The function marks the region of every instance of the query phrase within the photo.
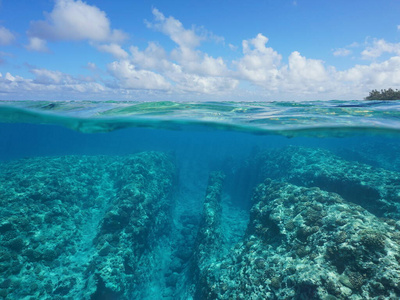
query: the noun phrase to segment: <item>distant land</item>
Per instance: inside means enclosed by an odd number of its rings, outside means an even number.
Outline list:
[[[368,97],[365,97],[365,100],[400,100],[400,92],[398,89],[394,90],[391,88],[387,89],[382,89],[379,91],[375,89],[370,92]]]

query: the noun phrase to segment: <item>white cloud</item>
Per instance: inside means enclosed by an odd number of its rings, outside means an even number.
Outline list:
[[[227,71],[226,65],[224,61],[221,57],[215,58],[212,57],[207,54],[200,51],[193,50],[189,48],[184,48],[180,47],[180,48],[173,50],[171,54],[172,59],[178,62],[186,72],[190,73],[194,73],[202,75],[221,76],[225,75]]]
[[[152,12],[155,18],[155,23],[147,22],[146,21],[147,27],[155,29],[165,34],[170,37],[173,41],[181,47],[186,48],[194,48],[201,44],[199,43],[206,38],[203,36],[199,36],[195,33],[194,29],[189,30],[184,28],[181,22],[175,18],[171,17],[166,18],[158,9],[154,8]]]
[[[103,52],[106,52],[111,54],[116,58],[121,59],[125,59],[129,56],[127,52],[123,49],[122,49],[120,45],[113,43],[109,44],[97,45],[96,47],[97,49]]]
[[[377,89],[390,87],[391,86],[400,86],[400,56],[395,56],[381,63],[373,63],[369,65],[357,65],[354,67],[342,72],[339,72],[339,80],[351,82],[360,85],[372,88],[377,88]]]
[[[279,79],[280,77],[279,86],[280,90],[285,90],[301,92],[324,92],[331,89],[331,85],[332,77],[335,71],[334,69],[328,70],[324,67],[324,62],[320,60],[311,59],[301,56],[299,52],[295,51],[288,57],[288,65],[279,70]]]
[[[138,47],[131,46],[130,50],[131,54],[131,59],[133,63],[145,69],[152,69],[158,71],[165,71],[171,68],[173,64],[172,62],[168,60],[168,55],[164,49],[160,46],[154,42],[150,42],[148,46],[144,51],[140,51]]]
[[[213,56],[200,50],[201,43],[207,40],[215,41],[210,33],[195,27],[188,29],[178,20],[173,17],[165,17],[158,9],[153,9],[154,20],[146,23],[148,27],[166,34],[177,46],[169,52],[155,42],[150,42],[145,50],[133,45],[127,51],[122,48],[104,12],[79,0],[56,0],[56,5],[43,21],[33,22],[29,31],[30,42],[26,47],[31,50],[40,51],[47,51],[46,42],[53,40],[86,40],[98,50],[112,54],[117,60],[107,65],[108,75],[113,76],[111,82],[94,63],[88,63],[86,68],[95,71],[92,78],[68,75],[62,72],[36,68],[30,70],[34,78],[28,79],[7,73],[0,77],[0,93],[35,94],[77,95],[82,92],[102,97],[113,95],[118,98],[149,94],[163,96],[173,95],[178,99],[198,97],[205,99],[215,99],[225,97],[235,100],[248,100],[242,97],[258,95],[258,99],[262,101],[266,97],[283,97],[317,99],[340,98],[356,95],[361,98],[374,88],[400,87],[400,44],[392,43],[376,39],[362,52],[363,58],[376,58],[385,53],[396,55],[380,63],[367,63],[342,71],[338,71],[321,60],[308,58],[295,51],[285,58],[268,44],[269,39],[260,32],[256,37],[242,41],[242,55],[233,61]],[[332,53],[336,56],[348,56],[359,45],[355,43],[336,49]],[[70,24],[87,13],[93,24],[85,28],[85,20],[77,26]],[[227,44],[231,49],[235,50],[234,46]],[[77,27],[82,28],[78,33]],[[245,84],[239,86],[240,81]],[[71,25],[71,30],[66,29]]]
[[[294,79],[305,80],[312,82],[317,82],[325,80],[328,78],[327,73],[324,66],[322,60],[308,59],[302,56],[301,56],[299,52],[295,51],[289,57],[289,69],[290,74]]]
[[[185,74],[183,73],[180,77],[177,85],[178,89],[185,91],[202,93],[203,94],[216,94],[234,90],[238,86],[238,81],[230,78],[216,77],[212,77],[200,76],[192,74]]]
[[[26,49],[30,51],[47,52],[48,52],[47,43],[45,40],[35,37],[30,37],[29,40],[29,44],[25,46]]]
[[[85,95],[88,99],[88,95],[92,95],[105,92],[107,89],[99,83],[90,81],[80,80],[62,72],[43,69],[34,69],[30,71],[35,75],[35,79],[29,79],[7,73],[4,76],[0,73],[0,94],[17,94],[16,98],[27,98],[31,99],[35,97],[43,98],[43,95],[49,96],[60,95],[64,96],[67,95],[71,96],[72,95]]]
[[[168,53],[156,43],[149,43],[149,45],[144,51],[140,51],[136,46],[130,48],[132,62],[141,68],[161,73],[173,83],[175,90],[190,91],[204,93],[216,93],[220,92],[224,89],[230,89],[237,85],[237,79],[227,78],[228,69],[224,61],[221,57],[215,58],[207,54],[195,49],[207,36],[214,40],[221,41],[221,37],[217,39],[215,35],[210,34],[203,30],[201,35],[196,34],[195,29],[185,29],[181,22],[172,17],[166,18],[158,9],[153,9],[153,14],[155,18],[153,23],[147,22],[147,26],[163,33],[169,37],[177,44],[177,48]]]
[[[11,33],[12,32],[3,26],[0,26],[0,46],[4,46],[12,44],[15,40],[15,36]]]
[[[97,69],[97,65],[96,64],[92,62],[88,62],[86,66],[83,67],[87,69],[89,70],[94,71],[98,70]]]
[[[244,40],[242,43],[243,52],[244,56],[239,60],[234,62],[236,66],[239,77],[258,84],[266,84],[275,87],[277,83],[278,70],[282,57],[276,51],[269,47],[265,47],[269,39],[260,33],[255,38],[248,40]]]
[[[235,51],[239,48],[238,47],[234,45],[229,43],[228,45],[230,49],[230,50]]]
[[[88,83],[94,81],[90,77],[86,77],[82,76],[74,77],[59,71],[53,71],[53,70],[33,68],[29,71],[36,76],[32,79],[32,83],[46,85],[65,85],[63,86],[70,85],[79,85],[84,83]]]
[[[147,89],[166,90],[170,88],[170,85],[166,79],[161,75],[151,71],[145,70],[138,70],[133,64],[126,60],[121,60],[123,61],[114,62],[108,65],[108,70],[114,77],[118,79],[118,86],[123,88],[130,89]]]
[[[372,59],[380,57],[382,54],[387,53],[393,53],[397,55],[400,55],[400,43],[389,43],[387,42],[383,39],[374,39],[373,42],[372,46],[368,46],[365,50],[363,50],[361,54],[364,60],[365,59]]]
[[[157,45],[151,43],[144,52],[135,47],[131,48],[132,57],[131,61],[125,60],[114,62],[108,66],[108,71],[117,79],[117,86],[129,89],[143,89],[172,90],[178,93],[183,92],[192,92],[209,94],[212,93],[220,93],[224,91],[233,89],[238,85],[238,81],[234,79],[222,77],[204,76],[192,73],[185,72],[181,66],[172,62],[167,59],[167,55],[164,50]],[[160,72],[155,74],[154,70]]]
[[[68,83],[72,83],[72,79],[71,76],[68,76],[59,71],[53,71],[45,69],[32,69],[31,71],[36,77],[33,81],[34,83],[45,84],[55,84]]]
[[[227,70],[225,63],[221,57],[216,58],[212,57],[207,54],[195,49],[203,41],[208,37],[219,42],[224,39],[202,29],[200,35],[197,34],[194,28],[186,30],[180,21],[172,17],[167,18],[158,10],[154,7],[153,12],[155,19],[153,23],[147,22],[148,27],[155,29],[165,34],[178,45],[178,48],[174,49],[171,54],[171,58],[179,64],[185,72],[208,76],[223,76]]]
[[[397,25],[397,29],[400,30],[400,25]]]
[[[231,91],[236,88],[239,82],[235,78],[223,77],[203,76],[191,73],[184,72],[181,66],[176,64],[172,64],[170,69],[165,72],[166,76],[175,83],[177,91],[194,92],[206,94],[218,94],[226,92]]]
[[[95,6],[90,5],[80,0],[56,0],[53,10],[49,13],[45,13],[45,20],[31,22],[28,34],[29,38],[37,38],[41,40],[47,41],[68,40],[72,41],[87,40],[95,42],[120,42],[126,38],[126,34],[121,31],[110,28],[110,22],[105,13]]]
[[[334,57],[335,56],[347,56],[351,54],[352,52],[351,50],[344,48],[339,48],[337,49],[333,52]]]

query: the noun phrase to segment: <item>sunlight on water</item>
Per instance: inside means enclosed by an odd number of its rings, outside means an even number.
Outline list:
[[[286,135],[307,135],[330,136],[363,130],[392,133],[397,132],[400,127],[400,106],[397,101],[380,102],[366,101],[328,101],[296,102],[201,102],[197,103],[183,102],[124,102],[110,101],[102,102],[62,101],[58,102],[38,101],[20,101],[16,102],[0,101],[0,121],[7,122],[23,122],[45,124],[58,124],[78,131],[90,133],[97,132],[107,132],[126,127],[148,127],[180,130],[192,126],[202,126],[217,129],[244,131],[262,134],[275,133]]]

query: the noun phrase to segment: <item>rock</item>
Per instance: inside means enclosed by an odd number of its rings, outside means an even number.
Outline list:
[[[151,255],[151,249],[156,246],[161,236],[166,234],[171,220],[170,213],[172,185],[175,175],[175,167],[168,155],[156,152],[145,152],[127,156],[84,156],[38,157],[3,163],[0,174],[0,275],[2,279],[1,290],[6,290],[10,299],[34,298],[39,299],[87,299],[111,295],[117,295],[119,299],[141,298],[139,286],[132,283],[149,281],[148,273],[154,272],[149,262]],[[6,288],[10,279],[21,284]],[[139,269],[139,263],[143,264]]]
[[[198,299],[254,299],[258,298],[267,299],[282,298],[299,299],[344,299],[351,296],[351,299],[370,299],[379,295],[387,298],[400,296],[400,291],[397,286],[400,281],[400,265],[394,254],[399,253],[400,245],[395,238],[395,227],[384,222],[359,206],[344,200],[339,195],[314,188],[305,188],[286,183],[267,180],[256,188],[253,198],[250,221],[245,238],[240,246],[233,249],[220,263],[230,267],[221,269],[212,263],[200,266],[203,276],[202,280],[197,282],[202,293]],[[310,208],[320,212],[320,217],[310,216]],[[339,217],[347,221],[344,226],[334,221]],[[266,268],[260,268],[262,262]]]
[[[261,152],[258,155],[253,161],[255,168],[259,170],[260,181],[266,178],[270,178],[292,183],[302,186],[313,187],[318,187],[324,190],[337,193],[346,200],[360,205],[374,214],[378,216],[383,216],[399,220],[400,218],[400,185],[396,179],[400,177],[399,172],[384,169],[353,161],[348,161],[339,157],[324,149],[318,148],[311,148],[291,146],[289,147]]]

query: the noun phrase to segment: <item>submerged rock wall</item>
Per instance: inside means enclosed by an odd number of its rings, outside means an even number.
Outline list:
[[[399,184],[400,173],[372,166],[354,161],[347,161],[331,153],[330,151],[318,148],[293,147],[279,149],[266,151],[259,153],[253,161],[254,165],[259,166],[261,180],[268,178],[276,179],[307,187],[319,187],[324,190],[338,193],[346,200],[359,204],[377,216],[400,219],[400,182]]]
[[[204,204],[203,212],[195,244],[193,259],[193,271],[195,286],[195,299],[213,298],[217,295],[209,294],[208,290],[202,288],[208,285],[207,269],[211,265],[213,265],[214,261],[219,259],[221,252],[221,203],[223,183],[225,176],[222,172],[214,172],[210,174]]]
[[[398,173],[344,160],[325,150],[299,147],[262,151],[246,164],[246,172],[255,172],[248,178],[241,173],[240,180],[263,178],[255,187],[249,210],[241,201],[225,193],[237,191],[222,172],[212,172],[209,176],[202,212],[190,207],[187,194],[178,206],[171,195],[177,187],[175,166],[168,154],[148,152],[123,157],[99,156],[73,156],[25,159],[1,164],[0,177],[0,298],[11,299],[196,299],[319,299],[324,300],[347,299],[398,299],[400,295],[400,237]]]
[[[171,203],[170,199],[176,169],[169,156],[154,151],[123,157],[91,156],[74,156],[43,158],[32,158],[2,164],[0,174],[0,271],[2,281],[0,285],[0,296],[9,299],[108,299],[132,299],[142,283],[146,281],[146,256],[157,241],[155,237],[165,234],[171,221],[169,215]],[[153,267],[148,265],[147,270],[151,271]]]
[[[250,220],[243,238],[227,252],[222,243],[217,243],[221,250],[208,253],[207,259],[197,263],[199,276],[196,285],[195,299],[319,299],[324,300],[347,299],[398,299],[400,295],[400,238],[399,203],[400,187],[397,182],[400,173],[340,159],[327,150],[298,147],[289,147],[261,152],[247,163],[246,167],[265,180],[256,187],[251,201]],[[220,221],[205,226],[208,233],[220,232],[223,227]],[[214,209],[215,215],[219,216],[219,209]]]
[[[198,283],[200,288],[206,291],[201,299],[371,299],[381,297],[396,299],[400,296],[400,243],[399,224],[386,224],[358,205],[346,201],[337,194],[323,191],[318,188],[308,188],[267,180],[257,187],[253,198],[254,204],[251,210],[250,222],[245,236],[242,242],[237,244],[226,257],[201,268],[205,279]]]

